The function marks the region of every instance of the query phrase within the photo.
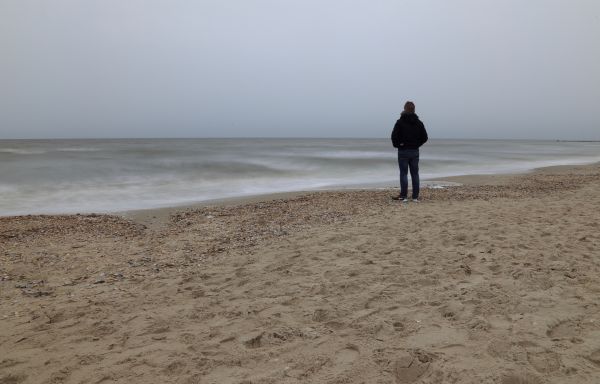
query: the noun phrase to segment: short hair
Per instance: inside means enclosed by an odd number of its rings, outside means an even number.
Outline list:
[[[415,113],[415,104],[411,101],[407,101],[404,106],[404,111],[407,112],[411,113]]]

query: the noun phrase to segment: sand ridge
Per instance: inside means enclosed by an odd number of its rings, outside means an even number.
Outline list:
[[[0,217],[0,383],[99,383],[104,382],[163,383],[597,383],[600,376],[599,229],[597,208],[600,203],[600,168],[593,166],[550,171],[515,177],[499,185],[470,185],[442,190],[423,190],[423,203],[403,205],[390,200],[391,190],[312,193],[287,199],[230,206],[203,207],[175,213],[161,226],[153,228],[111,215]]]

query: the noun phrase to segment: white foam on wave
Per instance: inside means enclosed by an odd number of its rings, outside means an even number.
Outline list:
[[[165,178],[126,177],[122,176],[103,182],[96,180],[74,183],[59,183],[38,185],[35,189],[28,187],[17,188],[13,186],[0,189],[3,198],[0,202],[0,215],[6,216],[28,214],[99,213],[115,212],[129,210],[175,206],[218,199],[250,196],[274,193],[348,187],[373,183],[381,181],[381,176],[361,177],[354,181],[343,177],[324,176],[316,177],[271,177],[231,180],[190,180],[173,176]]]
[[[63,148],[58,148],[54,149],[54,151],[61,152],[96,152],[104,150],[102,148],[86,147],[65,147]]]
[[[600,156],[589,156],[591,157],[572,158],[568,158],[556,160],[549,160],[549,159],[525,161],[505,162],[498,164],[487,164],[483,163],[478,166],[474,166],[467,164],[457,166],[445,167],[441,171],[437,166],[438,170],[428,170],[422,167],[421,170],[421,179],[427,179],[468,175],[481,175],[500,174],[523,173],[529,172],[539,168],[566,165],[582,165],[600,162]]]
[[[0,153],[4,153],[20,155],[37,155],[44,154],[48,152],[47,150],[39,149],[31,149],[11,148],[0,148]]]
[[[357,150],[354,151],[317,152],[313,154],[312,153],[313,157],[321,158],[340,159],[389,159],[391,154],[386,152],[370,151],[363,151]]]

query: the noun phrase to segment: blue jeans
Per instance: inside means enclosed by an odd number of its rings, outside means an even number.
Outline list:
[[[419,169],[418,165],[419,161],[419,149],[398,149],[398,163],[400,171],[400,198],[407,198],[408,188],[408,171],[410,170],[412,185],[412,199],[418,199],[420,186],[419,173]]]

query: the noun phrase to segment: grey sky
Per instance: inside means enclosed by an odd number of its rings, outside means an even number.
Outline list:
[[[432,137],[579,139],[600,139],[600,0],[468,0],[370,1],[329,0],[0,0],[0,138],[83,137],[225,137],[237,136],[387,137],[406,99],[413,100]]]

